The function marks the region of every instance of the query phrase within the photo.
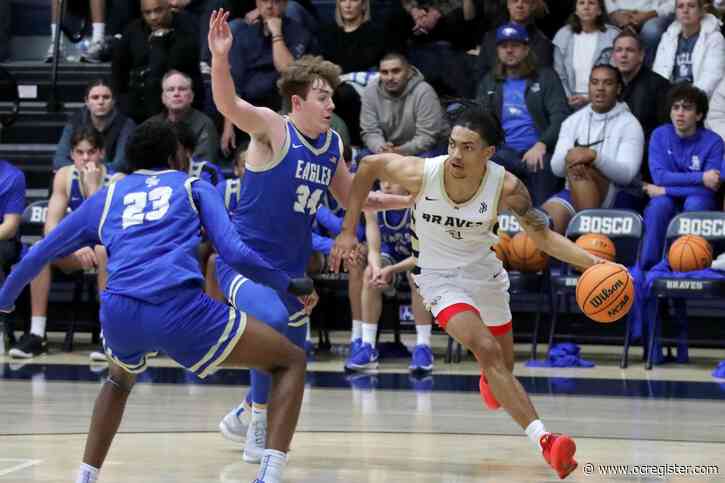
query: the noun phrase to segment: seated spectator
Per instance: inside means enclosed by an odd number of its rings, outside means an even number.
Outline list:
[[[571,218],[579,210],[597,208],[623,208],[637,209],[641,203],[641,189],[635,195],[627,190],[640,171],[644,147],[644,135],[640,125],[625,104],[617,101],[623,87],[619,70],[607,64],[594,66],[591,72],[588,96],[592,101],[589,105],[573,114],[564,121],[551,163],[552,170],[556,175],[566,179],[567,187],[544,204],[543,208],[552,219],[555,231],[563,234]]]
[[[193,155],[197,149],[195,134],[187,123],[171,123],[172,128],[178,139],[178,147],[177,158],[180,168],[187,170],[188,174],[206,181],[214,186],[223,181],[225,177],[220,167],[204,158]]]
[[[317,9],[311,0],[288,0],[284,12],[285,16],[304,26],[310,32],[317,33],[319,25]],[[222,8],[230,13],[229,20],[242,19],[249,24],[257,23],[260,19],[260,11],[256,4],[256,0],[222,0]]]
[[[69,210],[75,210],[87,199],[110,182],[110,177],[103,162],[103,137],[94,129],[87,127],[75,132],[71,139],[73,165],[62,167],[54,176],[52,193],[48,206],[44,230],[45,235],[51,232],[60,222]],[[47,351],[46,328],[48,299],[51,283],[51,265],[67,273],[83,270],[97,269],[99,294],[106,286],[106,251],[101,245],[94,247],[83,247],[73,253],[46,266],[31,283],[31,320],[30,329],[8,353],[13,358],[30,359]],[[91,360],[105,360],[105,356],[102,352],[94,351],[91,355]]]
[[[340,66],[345,80],[339,85],[334,94],[335,112],[343,119],[350,130],[353,144],[357,146],[361,144],[359,123],[361,103],[360,97],[363,89],[370,77],[369,72],[376,70],[381,59],[386,51],[385,37],[381,26],[371,21],[370,0],[336,0],[335,23],[324,27],[321,32],[321,52],[324,58]]]
[[[487,73],[496,65],[498,57],[497,52],[497,28],[504,24],[511,22],[524,26],[527,31],[529,48],[534,55],[534,59],[537,65],[551,67],[553,63],[553,46],[551,42],[537,27],[534,23],[534,10],[537,4],[537,0],[506,0],[506,15],[495,28],[485,33],[481,41],[481,47],[479,53],[479,77],[483,77]]]
[[[233,37],[233,44],[229,56],[232,74],[237,95],[254,105],[267,107],[277,112],[281,107],[282,103],[276,84],[281,74],[292,61],[308,54],[316,54],[319,50],[317,41],[313,34],[301,24],[287,17],[285,13],[287,0],[255,0],[259,14],[259,20],[251,25],[239,19],[230,24]],[[221,143],[223,153],[227,155],[235,149],[237,135],[231,122],[225,119]]]
[[[661,37],[665,31],[674,20],[675,0],[606,0],[606,8],[611,22],[622,30],[627,30],[634,33],[639,33],[645,52],[644,62],[646,66],[650,67],[654,61],[657,50]]]
[[[690,83],[701,89],[710,97],[725,73],[725,39],[720,32],[722,23],[713,15],[705,12],[704,0],[676,0],[676,20],[663,35],[658,48],[653,70],[674,84],[682,82]]]
[[[425,80],[417,68],[409,64],[402,54],[392,53],[382,57],[379,68],[379,78],[369,83],[363,92],[360,124],[364,145],[371,153],[390,152],[407,155],[430,156],[440,152],[441,143],[447,136],[447,124],[437,94]]]
[[[172,124],[182,123],[188,126],[193,132],[195,148],[193,152],[193,158],[216,163],[219,147],[219,137],[214,123],[207,115],[192,107],[194,97],[193,84],[191,78],[182,72],[171,70],[165,74],[162,80],[162,102],[164,106],[164,112],[153,117],[154,119],[165,120]]]
[[[589,76],[594,65],[609,63],[614,39],[619,33],[618,29],[607,24],[608,19],[604,5],[604,0],[577,0],[575,11],[570,17],[567,25],[558,31],[553,41],[554,47],[554,68],[559,76],[567,96],[569,104],[573,109],[579,109],[588,103]]]
[[[3,62],[10,57],[11,21],[11,4],[10,0],[0,0],[0,62]]]
[[[626,102],[630,110],[641,123],[647,139],[655,128],[662,124],[666,119],[666,101],[671,85],[667,80],[647,67],[644,62],[645,54],[639,37],[630,31],[624,31],[615,38],[612,59],[612,63],[620,72],[625,84],[620,100]]]
[[[106,0],[89,0],[91,23],[92,21],[92,31],[91,44],[81,59],[88,62],[96,63],[101,62],[100,58],[104,47],[104,41],[106,26]],[[51,18],[51,37],[50,42],[44,62],[51,62],[53,59],[55,38],[62,32],[59,27],[60,9],[60,0],[51,0],[52,9]],[[61,36],[59,55],[64,58],[63,36]]]
[[[96,79],[88,84],[84,100],[85,106],[73,115],[66,124],[57,146],[53,161],[53,170],[57,171],[64,166],[72,164],[71,149],[71,140],[73,133],[83,128],[92,127],[100,133],[104,140],[103,151],[104,155],[103,162],[111,172],[125,171],[126,167],[125,148],[127,142],[136,124],[117,109],[113,92],[106,80]]]
[[[194,106],[200,109],[203,105],[203,84],[199,64],[199,47],[197,30],[191,18],[184,12],[173,12],[167,0],[140,0],[142,18],[131,22],[126,29],[121,40],[114,49],[112,65],[112,75],[114,91],[121,99],[123,108],[135,122],[139,123],[162,111],[161,94],[161,81],[166,72],[173,69],[184,73],[191,78],[194,88]]]
[[[475,65],[467,58],[466,51],[475,47],[478,40],[469,30],[463,6],[463,0],[400,0],[399,4],[393,1],[393,9],[385,22],[386,44],[389,52],[404,52],[410,63],[418,68],[427,80],[441,96],[470,97],[475,88]]]
[[[718,84],[718,86],[710,98],[709,109],[705,125],[707,128],[717,133],[721,138],[725,139],[725,79]]]
[[[721,137],[702,126],[708,111],[708,98],[702,90],[688,84],[681,84],[672,89],[669,99],[671,122],[656,129],[650,142],[649,162],[654,184],[644,183],[644,190],[651,199],[644,212],[645,231],[638,266],[642,271],[648,271],[661,260],[667,228],[672,218],[680,212],[717,210],[717,194],[721,183],[720,176],[725,145]]]
[[[551,171],[550,160],[558,138],[561,124],[570,113],[565,94],[557,75],[550,67],[538,66],[530,49],[528,32],[524,26],[513,22],[499,27],[497,31],[498,52],[495,68],[486,74],[479,85],[477,98],[489,109],[495,110],[505,132],[506,144],[497,150],[493,160],[501,164],[525,182],[537,207],[561,188],[559,180]]]
[[[16,262],[20,254],[20,246],[18,232],[23,211],[25,207],[25,194],[26,184],[23,172],[5,160],[0,160],[0,275],[4,280],[4,275],[8,273],[10,266]]]
[[[383,309],[383,293],[394,294],[403,277],[407,277],[411,292],[411,307],[415,318],[417,339],[409,369],[414,372],[428,372],[433,369],[434,357],[430,341],[432,326],[432,316],[425,306],[412,278],[411,271],[415,268],[416,260],[413,250],[410,227],[411,219],[411,208],[400,210],[389,210],[377,213],[365,212],[365,230],[368,243],[367,266],[364,270],[361,297],[362,319],[360,338],[353,338],[351,345],[351,352],[345,363],[345,369],[355,371],[377,369],[379,354],[376,348],[378,325]],[[381,182],[382,192],[405,195],[405,190],[399,185]]]

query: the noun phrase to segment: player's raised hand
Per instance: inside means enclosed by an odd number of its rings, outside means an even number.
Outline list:
[[[336,237],[335,242],[331,251],[330,262],[330,268],[332,272],[339,273],[342,261],[354,256],[358,243],[357,238],[354,233],[350,234],[343,231]]]
[[[210,19],[208,39],[209,48],[213,56],[226,56],[231,48],[233,42],[233,38],[231,32],[228,22],[229,12],[222,9],[213,11]]]

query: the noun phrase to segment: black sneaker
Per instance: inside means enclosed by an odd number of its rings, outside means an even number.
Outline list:
[[[8,355],[13,358],[30,359],[47,351],[47,343],[43,338],[31,333],[28,333],[23,335],[17,345],[10,349]]]

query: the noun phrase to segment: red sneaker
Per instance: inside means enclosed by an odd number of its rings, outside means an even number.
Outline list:
[[[567,435],[552,433],[546,433],[540,441],[544,458],[557,473],[560,479],[564,479],[577,468],[578,464],[574,457],[576,446],[572,438]]]
[[[498,410],[501,406],[494,396],[489,386],[486,377],[482,372],[479,382],[479,390],[483,401],[485,406],[490,410]]]

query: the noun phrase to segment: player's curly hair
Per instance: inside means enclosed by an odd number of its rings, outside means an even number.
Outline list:
[[[129,140],[125,150],[127,162],[128,172],[132,172],[141,169],[169,169],[171,160],[175,159],[178,141],[175,132],[167,121],[150,119],[136,127]]]
[[[334,91],[340,83],[339,77],[343,70],[337,65],[318,56],[306,55],[292,62],[282,74],[280,78],[277,82],[278,89],[282,97],[289,100],[293,95],[297,95],[305,99],[315,80],[320,79],[326,81]]]
[[[505,133],[495,112],[487,109],[475,101],[464,103],[461,107],[452,125],[464,127],[479,134],[482,140],[489,146],[493,146],[497,147],[501,145],[505,142]]]

